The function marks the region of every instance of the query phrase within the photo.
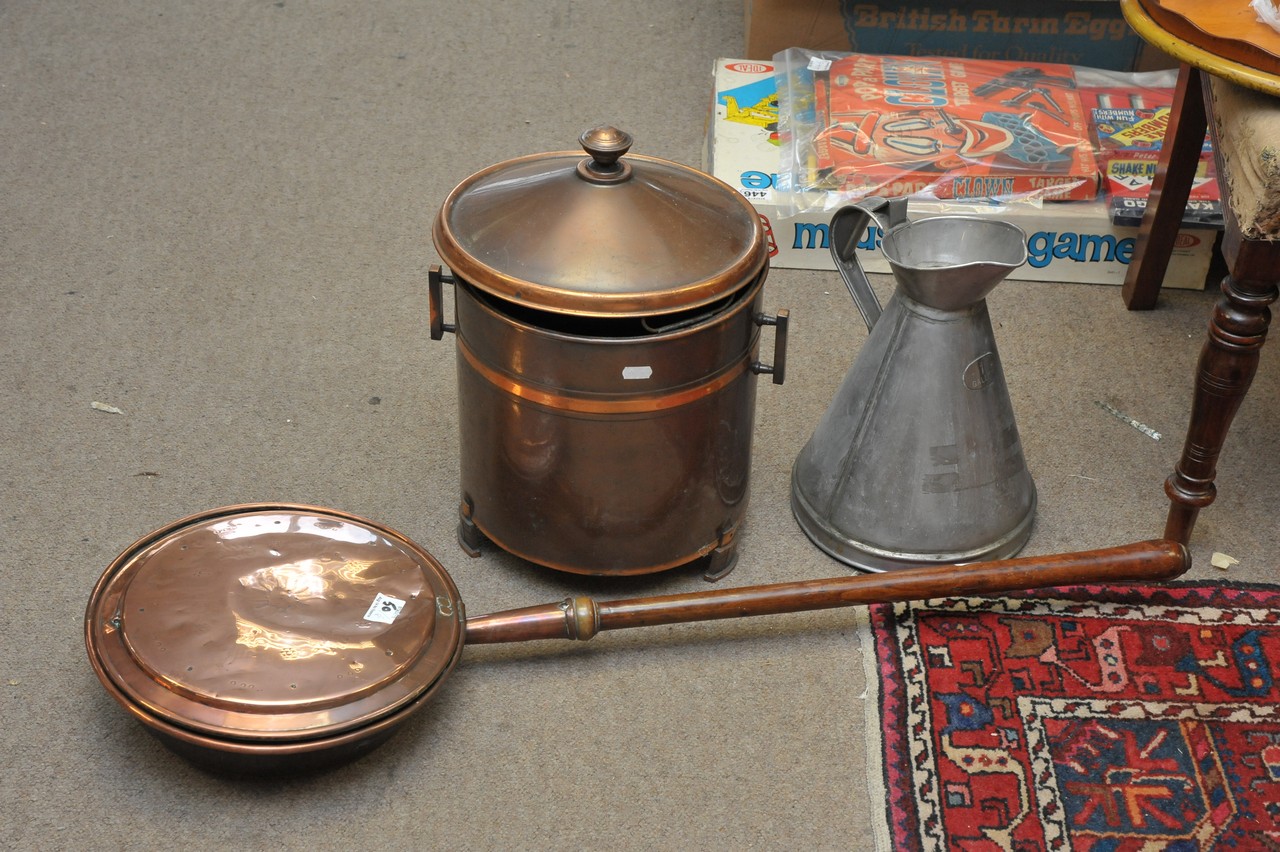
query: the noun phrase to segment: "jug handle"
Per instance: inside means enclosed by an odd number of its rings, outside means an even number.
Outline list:
[[[834,262],[869,330],[873,328],[881,313],[881,306],[857,258],[857,245],[869,221],[874,221],[883,233],[907,220],[907,198],[892,198],[870,197],[839,209],[832,218],[828,230],[829,246]]]

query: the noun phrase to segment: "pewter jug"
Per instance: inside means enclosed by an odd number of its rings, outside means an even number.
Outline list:
[[[1036,503],[1035,488],[1025,462],[985,297],[1027,258],[1025,233],[1013,224],[975,216],[945,215],[907,221],[905,199],[867,199],[836,212],[828,231],[833,259],[871,333],[793,468],[791,506],[801,528],[821,549],[849,565],[871,571],[1009,557],[1020,550],[1030,535]],[[896,279],[896,290],[882,311],[856,255],[857,245],[871,220],[884,231],[881,248]]]

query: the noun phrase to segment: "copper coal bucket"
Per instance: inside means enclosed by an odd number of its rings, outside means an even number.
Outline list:
[[[787,311],[767,316],[761,307],[769,256],[759,216],[747,201],[725,184],[691,168],[651,157],[625,155],[632,140],[613,128],[596,128],[579,138],[585,151],[533,155],[498,164],[467,178],[446,198],[433,227],[434,244],[451,273],[430,271],[431,337],[455,332],[459,398],[461,488],[459,542],[474,556],[485,539],[530,562],[579,574],[626,575],[662,571],[705,557],[708,577],[724,576],[735,562],[735,537],[746,510],[757,373],[771,373],[776,384],[784,379]],[[776,327],[772,366],[758,361],[762,325]],[[454,285],[455,323],[445,323],[441,294],[445,283]]]

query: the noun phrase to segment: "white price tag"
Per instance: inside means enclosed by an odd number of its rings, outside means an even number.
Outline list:
[[[653,370],[651,366],[628,366],[623,368],[622,374],[623,380],[645,380],[651,378],[653,374]]]
[[[810,58],[808,65],[808,70],[817,72],[829,70],[832,64],[832,60],[814,56]]]
[[[364,620],[389,624],[393,623],[406,605],[405,601],[378,592],[364,616]]]

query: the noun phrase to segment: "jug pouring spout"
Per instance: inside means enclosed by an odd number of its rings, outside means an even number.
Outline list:
[[[857,257],[857,247],[869,222],[875,222],[882,234],[907,221],[907,198],[886,199],[879,197],[870,197],[840,209],[830,221],[828,234],[830,250],[835,264],[870,332],[881,314],[881,306]]]
[[[918,219],[887,232],[882,242],[882,250],[898,284],[906,295],[927,306],[944,311],[961,310],[982,301],[1004,278],[1027,261],[1026,233],[1011,223],[982,217],[959,215],[942,215]]]

